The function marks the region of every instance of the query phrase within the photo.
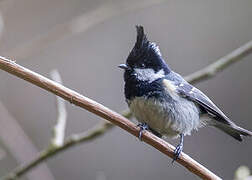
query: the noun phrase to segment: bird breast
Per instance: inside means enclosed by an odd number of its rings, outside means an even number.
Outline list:
[[[161,101],[156,98],[136,97],[129,102],[129,106],[132,112],[136,118],[139,122],[146,123],[153,129],[164,136],[175,137],[179,134],[183,133],[185,135],[189,135],[193,129],[197,129],[201,124],[199,118],[199,111],[196,105],[192,102],[182,98],[180,98],[175,101],[167,102],[169,101]]]

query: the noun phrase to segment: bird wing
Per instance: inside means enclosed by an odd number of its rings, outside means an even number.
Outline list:
[[[184,82],[182,83],[177,84],[177,88],[176,89],[178,94],[185,98],[192,101],[197,104],[202,108],[212,117],[216,120],[220,122],[224,123],[228,125],[232,125],[234,124],[210,99],[202,92],[188,83]]]

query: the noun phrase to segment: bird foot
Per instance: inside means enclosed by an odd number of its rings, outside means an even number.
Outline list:
[[[140,127],[139,136],[138,137],[141,142],[142,140],[142,135],[143,131],[148,130],[149,130],[149,126],[145,123],[140,123],[136,126],[139,127]]]
[[[181,153],[183,149],[183,146],[179,144],[175,149],[174,152],[174,157],[172,162],[173,164],[175,160],[176,161]]]
[[[179,156],[181,153],[183,149],[183,141],[184,137],[182,133],[180,136],[180,142],[176,147],[174,151],[174,157],[172,162],[173,164],[175,160],[176,161],[179,157]]]

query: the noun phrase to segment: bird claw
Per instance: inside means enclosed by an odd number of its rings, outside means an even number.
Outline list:
[[[183,149],[183,141],[184,137],[182,133],[180,136],[180,142],[176,147],[174,151],[174,157],[172,163],[174,163],[179,157]]]
[[[180,144],[175,148],[174,153],[174,157],[172,163],[174,163],[179,157],[179,156],[181,153],[183,149],[183,146]]]
[[[148,130],[149,130],[149,126],[145,123],[140,123],[136,126],[139,127],[140,127],[139,136],[138,137],[141,142],[142,140],[142,135],[143,131]]]

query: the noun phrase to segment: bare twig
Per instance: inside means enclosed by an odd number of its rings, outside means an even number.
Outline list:
[[[33,144],[31,139],[28,136],[22,128],[18,122],[8,111],[4,105],[0,102],[0,141],[2,146],[2,142],[7,149],[10,154],[14,157],[18,164],[21,163],[21,164],[28,161],[28,162],[32,161],[33,157],[37,156],[38,152],[39,152],[35,145]],[[26,179],[29,180],[33,180],[38,178],[36,177],[39,177],[44,180],[54,180],[53,174],[52,173],[48,167],[46,163],[41,163],[40,166],[33,171],[29,171],[26,175]]]
[[[86,132],[72,135],[68,138],[67,139],[62,146],[55,147],[51,146],[50,146],[46,149],[38,154],[33,160],[25,164],[23,164],[10,173],[5,176],[5,177],[1,178],[1,180],[11,180],[20,177],[30,170],[38,165],[42,162],[61,152],[66,150],[71,147],[73,147],[82,143],[91,141],[103,135],[114,127],[116,127],[111,123],[107,121],[106,121],[104,122],[103,122],[91,129]],[[131,118],[132,116],[131,112],[127,110],[127,111],[122,112],[122,116],[126,117],[127,118]]]
[[[1,179],[4,180],[13,180],[19,177],[20,177],[31,169],[33,168],[42,162],[59,153],[60,152],[67,150],[67,149],[76,145],[78,145],[82,142],[87,142],[92,140],[98,136],[103,135],[105,131],[113,127],[111,123],[104,123],[100,125],[99,125],[88,131],[82,134],[75,135],[71,135],[65,142],[62,146],[53,147],[53,146],[39,153],[39,154],[35,159],[30,162],[19,167],[15,170],[6,176]]]
[[[58,115],[55,127],[53,129],[53,136],[51,141],[51,145],[54,146],[62,146],[64,142],[65,132],[66,123],[67,117],[67,113],[66,109],[65,100],[58,96],[56,96],[57,103],[57,107]],[[55,69],[56,70],[52,70],[50,74],[53,80],[58,83],[62,84],[62,81],[59,72]]]
[[[208,79],[216,75],[217,73],[217,72],[221,71],[232,64],[236,62],[241,60],[244,57],[251,53],[252,49],[252,41],[249,41],[249,42],[240,47],[233,51],[229,54],[221,58],[215,62],[208,66],[200,70],[193,73],[185,78],[188,82],[192,83],[196,83],[200,81]]]
[[[0,69],[10,73],[31,83],[44,89],[57,95],[70,102],[91,112],[109,121],[132,134],[137,137],[139,132],[139,128],[135,126],[135,124],[119,114],[96,102],[68,88],[47,78],[24,67],[15,63],[15,62],[5,58],[1,56],[0,61]],[[203,179],[220,179],[220,178],[203,166],[194,160],[184,153],[182,153],[177,162],[184,166],[190,171]],[[151,133],[147,131],[143,133],[142,140],[148,144],[154,147],[161,152],[172,158],[173,158],[174,154],[174,147],[165,141],[157,137]],[[45,153],[50,155],[52,153]]]
[[[5,26],[4,19],[2,15],[2,13],[0,10],[0,38],[1,40],[4,30]]]
[[[111,123],[107,121],[101,123],[93,128],[83,133],[71,135],[64,143],[62,146],[52,147],[54,146],[49,146],[49,148],[41,152],[31,161],[19,167],[1,179],[4,180],[12,180],[22,176],[23,175],[30,170],[35,167],[42,162],[59,153],[77,145],[79,145],[84,142],[88,142],[93,140],[103,135],[115,126]],[[132,114],[128,111],[126,111],[121,114],[125,117],[130,118]]]

